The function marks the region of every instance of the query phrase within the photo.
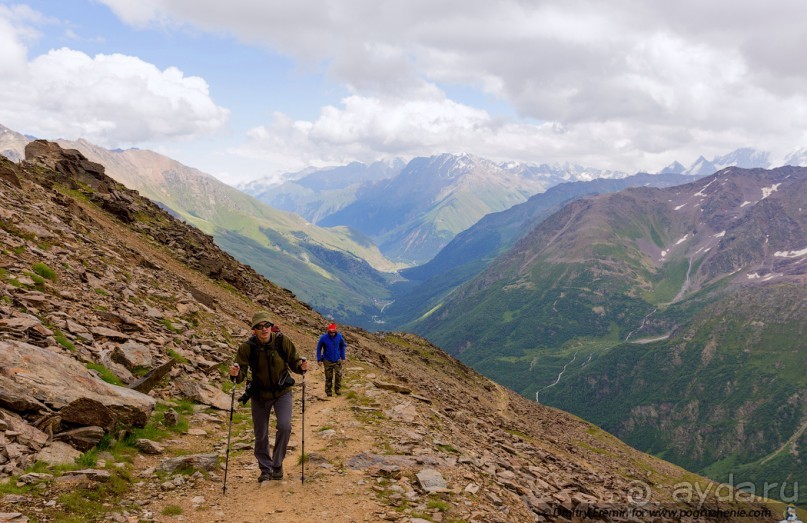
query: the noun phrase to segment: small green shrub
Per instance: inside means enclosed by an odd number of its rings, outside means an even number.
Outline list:
[[[26,273],[26,275],[30,277],[34,283],[36,287],[40,288],[40,289],[44,288],[45,278],[42,277],[34,273]]]
[[[56,272],[44,263],[40,262],[39,263],[35,263],[32,267],[35,273],[44,278],[48,280],[55,281],[57,278]]]
[[[97,448],[92,448],[78,457],[75,462],[75,464],[84,468],[91,468],[96,466],[98,461],[98,452]]]

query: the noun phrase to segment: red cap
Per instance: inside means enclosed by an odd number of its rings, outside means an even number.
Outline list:
[[[330,332],[336,332],[337,330],[337,326],[335,323],[331,323],[330,325],[329,323],[327,330]]]

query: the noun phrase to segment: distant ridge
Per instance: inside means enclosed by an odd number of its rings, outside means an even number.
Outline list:
[[[770,170],[731,167],[684,185],[660,189],[640,187],[574,200],[544,220],[472,279],[457,288],[412,326],[415,331],[483,373],[533,399],[568,410],[609,430],[637,447],[724,481],[729,473],[748,482],[776,478],[799,483],[799,496],[807,496],[804,458],[797,450],[807,444],[802,426],[807,418],[807,377],[803,372],[805,352],[803,327],[807,324],[807,168],[786,166]]]

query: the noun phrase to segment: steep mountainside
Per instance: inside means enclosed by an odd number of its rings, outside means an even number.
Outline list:
[[[24,157],[24,147],[30,140],[29,138],[19,133],[17,133],[7,128],[0,124],[0,154],[11,160],[16,162],[22,160]]]
[[[375,239],[386,255],[410,264],[428,260],[459,231],[463,230],[487,213],[502,210],[523,201],[527,197],[562,181],[625,177],[624,173],[587,168],[574,164],[528,165],[515,162],[499,164],[471,155],[445,154],[428,158],[415,158],[405,165],[400,161],[348,165],[306,172],[304,176],[290,175],[295,180],[278,186],[259,179],[240,188],[261,200],[283,209],[291,210],[321,225],[346,225]]]
[[[348,317],[366,325],[378,310],[373,299],[384,299],[388,293],[385,286],[395,265],[383,256],[371,240],[343,227],[323,228],[315,226],[294,214],[274,209],[200,171],[148,150],[107,150],[80,139],[76,142],[60,141],[63,146],[81,151],[88,159],[106,165],[110,176],[161,205],[175,215],[213,236],[218,244],[238,259],[279,284],[290,289],[321,312],[341,320]],[[29,141],[26,137],[6,130],[8,149],[23,154],[21,149]]]
[[[176,219],[105,175],[103,166],[86,160],[77,150],[62,151],[53,144],[35,141],[26,148],[27,163],[15,164],[0,157],[0,512],[5,520],[174,521],[179,516],[196,521],[261,521],[273,514],[292,521],[432,520],[437,521],[568,521],[572,510],[598,514],[597,521],[622,521],[626,516],[678,522],[682,510],[708,510],[712,521],[774,521],[744,495],[636,451],[597,428],[563,412],[530,401],[486,379],[418,337],[391,333],[376,334],[342,326],[349,345],[346,394],[329,402],[321,393],[321,377],[312,372],[304,434],[299,396],[307,389],[295,390],[294,431],[284,479],[257,485],[248,414],[239,407],[232,432],[227,428],[231,386],[225,375],[236,343],[248,335],[244,321],[258,307],[268,308],[285,333],[309,356],[326,320],[290,295],[216,247],[211,237]],[[306,444],[306,483],[295,473]],[[224,462],[229,473],[226,494],[222,488]],[[665,509],[663,515],[649,517],[649,510]]]
[[[522,167],[508,168],[471,155],[445,155],[414,159],[394,178],[381,181],[358,191],[355,202],[321,220],[320,225],[344,225],[360,231],[373,239],[387,257],[413,264],[428,261],[457,234],[491,212],[501,211],[524,201],[531,195],[544,190],[559,181],[544,173],[532,172]]]
[[[475,224],[459,234],[430,261],[423,265],[399,271],[406,280],[393,285],[393,303],[384,309],[381,318],[387,326],[407,329],[409,324],[421,318],[445,299],[457,287],[477,275],[497,256],[511,248],[519,238],[525,235],[543,220],[569,201],[586,196],[619,191],[628,187],[644,186],[653,187],[667,187],[691,182],[698,177],[668,174],[662,175],[640,174],[619,179],[599,179],[582,182],[567,182],[555,186],[542,193],[530,197],[528,201],[501,212],[486,215]]]
[[[309,169],[301,173],[286,174],[291,180],[277,183],[267,179],[258,179],[239,186],[240,190],[273,207],[295,213],[316,224],[323,218],[340,210],[355,201],[356,193],[363,185],[394,177],[399,174],[406,164],[403,160],[397,159],[386,162],[381,161],[368,164],[353,162],[347,165],[317,169]]]
[[[747,479],[807,484],[803,455],[798,452],[807,442],[804,427],[807,422],[807,344],[807,168],[785,167],[773,170],[729,168],[690,184],[664,189],[638,188],[571,202],[532,231],[417,326],[417,331],[475,368],[522,393],[583,416],[641,448],[725,480],[730,470]]]

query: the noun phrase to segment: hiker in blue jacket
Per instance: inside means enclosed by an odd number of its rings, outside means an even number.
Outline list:
[[[324,365],[325,369],[325,392],[328,397],[332,396],[332,390],[338,397],[341,393],[342,365],[346,358],[346,343],[341,333],[337,332],[337,327],[335,323],[328,324],[327,332],[321,336],[318,342],[316,350],[316,357],[318,366]]]

